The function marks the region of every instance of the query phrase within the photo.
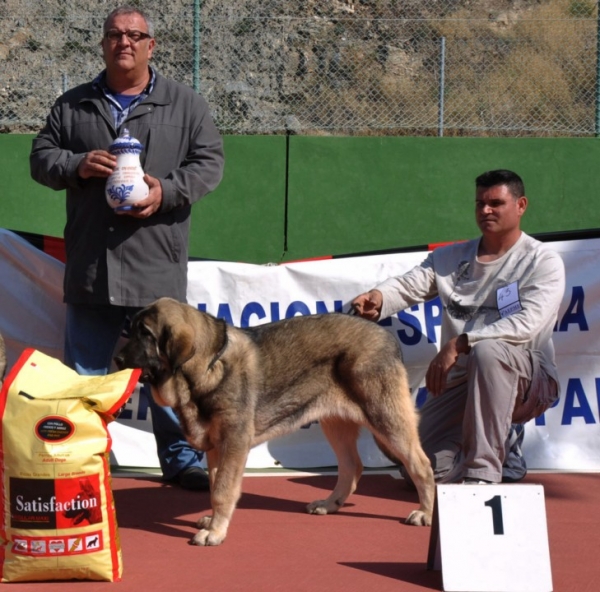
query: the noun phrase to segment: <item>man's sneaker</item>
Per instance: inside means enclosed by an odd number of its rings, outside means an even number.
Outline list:
[[[522,452],[522,446],[525,432],[523,424],[512,424],[505,445],[505,459],[502,468],[502,482],[507,483],[513,483],[521,480],[527,475],[527,467],[525,459]]]
[[[180,485],[183,489],[197,491],[209,491],[209,478],[206,472],[201,467],[192,466],[194,467],[189,467],[181,471],[173,480],[175,482]]]
[[[482,484],[488,485],[493,483],[490,481],[485,480],[476,478],[467,477],[463,479],[462,483],[465,484],[471,484],[471,485],[475,484],[479,484],[484,485]]]

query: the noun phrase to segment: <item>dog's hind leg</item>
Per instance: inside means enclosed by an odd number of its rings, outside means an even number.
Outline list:
[[[399,360],[389,360],[384,373],[361,376],[362,393],[368,426],[381,449],[390,459],[403,464],[414,483],[419,495],[420,507],[407,517],[406,523],[416,525],[431,525],[435,496],[435,483],[430,461],[422,449],[418,431],[418,413],[412,400],[408,385],[406,370]],[[379,358],[384,359],[383,353]]]
[[[419,509],[411,512],[405,521],[407,524],[427,526],[431,526],[435,497],[435,486],[434,477],[430,462],[421,447],[419,442],[416,446],[414,442],[408,455],[404,457],[403,463],[407,471],[413,480],[419,496],[420,505]]]
[[[379,446],[389,458],[402,463],[415,485],[419,496],[420,508],[411,512],[405,520],[406,524],[431,526],[435,494],[435,483],[431,465],[421,446],[418,436],[416,425],[408,427],[404,425],[385,438],[380,434],[374,434],[375,439]]]
[[[338,478],[334,489],[327,499],[314,501],[307,505],[307,512],[314,514],[325,514],[337,512],[344,504],[346,500],[355,490],[363,470],[363,466],[356,445],[360,427],[356,423],[336,418],[322,419],[320,423],[323,432],[335,452],[338,462]]]

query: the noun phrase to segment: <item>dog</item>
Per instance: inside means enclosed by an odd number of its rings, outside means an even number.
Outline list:
[[[172,407],[179,417],[183,432],[192,446],[207,453],[212,515],[202,517],[197,523],[199,530],[190,542],[199,546],[219,545],[225,540],[234,509],[241,495],[242,479],[249,451],[252,447],[317,420],[336,455],[338,463],[338,480],[329,497],[308,504],[307,511],[313,514],[336,513],[355,490],[363,468],[356,445],[361,425],[371,431],[379,447],[389,458],[404,465],[419,494],[420,506],[405,519],[408,524],[430,526],[435,494],[433,471],[419,441],[417,412],[410,396],[406,372],[398,345],[393,336],[377,324],[352,315],[336,313],[296,317],[245,329],[228,326],[225,321],[169,298],[161,298],[137,313],[132,320],[130,338],[114,359],[118,368],[142,368],[141,380],[150,384],[153,397],[159,405]]]

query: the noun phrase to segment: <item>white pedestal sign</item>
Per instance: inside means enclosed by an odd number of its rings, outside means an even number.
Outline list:
[[[442,569],[443,590],[449,592],[552,592],[552,581],[544,493],[542,485],[505,484],[491,485],[454,484],[437,486],[436,508],[431,535],[428,563],[428,569]]]

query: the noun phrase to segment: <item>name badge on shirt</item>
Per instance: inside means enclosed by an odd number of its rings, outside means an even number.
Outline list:
[[[501,318],[504,318],[522,310],[522,307],[520,302],[517,282],[513,282],[513,283],[498,289],[496,294],[498,310]]]

